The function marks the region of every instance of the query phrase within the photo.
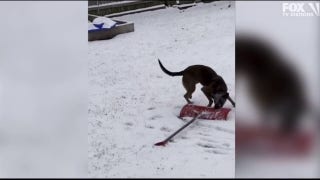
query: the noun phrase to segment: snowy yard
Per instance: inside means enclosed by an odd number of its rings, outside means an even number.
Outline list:
[[[182,107],[186,103],[183,97],[185,92],[180,77],[171,77],[163,73],[158,64],[157,60],[159,57],[165,67],[172,71],[180,71],[190,65],[203,64],[212,67],[217,73],[223,77],[229,89],[230,96],[234,99],[234,85],[235,81],[234,68],[234,53],[235,15],[234,2],[216,2],[204,4],[200,3],[196,6],[182,11],[172,8],[129,15],[115,18],[121,20],[135,22],[135,32],[118,35],[110,40],[89,42],[89,107],[88,111],[89,121],[88,135],[89,147],[89,177],[121,177],[126,178],[143,177],[158,178],[165,177],[180,178],[195,177],[203,178],[222,177],[234,177],[235,158],[234,149],[234,139],[235,112],[233,108],[229,114],[227,121],[214,121],[198,120],[180,133],[165,147],[154,147],[153,144],[165,138],[187,122],[177,118]],[[201,105],[207,105],[208,101],[201,91],[199,84],[191,100],[196,104]],[[225,107],[232,108],[231,104],[226,102]]]

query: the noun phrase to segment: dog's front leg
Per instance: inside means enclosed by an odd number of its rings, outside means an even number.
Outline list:
[[[234,107],[235,107],[235,103],[228,94],[227,100],[228,99],[233,106]]]
[[[211,107],[213,102],[211,95],[211,89],[209,87],[205,86],[201,88],[201,89],[209,101],[209,104],[206,106]]]

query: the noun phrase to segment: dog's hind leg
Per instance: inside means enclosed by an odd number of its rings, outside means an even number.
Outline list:
[[[184,97],[189,104],[192,103],[189,99],[193,98],[192,97],[192,95],[196,88],[196,84],[192,82],[191,83],[189,79],[189,82],[186,77],[184,77],[182,78],[183,84],[183,85],[185,88],[187,92],[186,93],[184,96]]]

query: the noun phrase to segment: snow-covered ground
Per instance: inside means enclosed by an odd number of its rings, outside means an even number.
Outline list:
[[[163,177],[201,177],[205,178],[220,177],[234,177],[235,158],[234,131],[235,117],[234,108],[230,113],[227,121],[214,121],[198,120],[180,133],[165,147],[155,147],[153,144],[164,139],[187,122],[177,118],[182,106],[186,103],[183,97],[185,91],[181,82],[181,77],[169,77],[160,70],[157,59],[160,58],[165,67],[173,71],[179,71],[192,64],[202,64],[210,66],[223,77],[229,89],[231,97],[235,97],[234,90],[234,55],[235,11],[233,2],[216,2],[204,4],[200,3],[196,6],[182,11],[172,8],[129,15],[116,18],[120,20],[131,21],[135,23],[135,32],[119,35],[110,40],[89,42],[89,83],[90,87],[89,96],[89,127],[88,131],[89,149],[89,177],[121,177],[125,178],[144,177],[158,178]],[[207,105],[208,101],[202,93],[199,85],[193,95],[193,103],[201,105]],[[230,103],[226,102],[225,107],[233,108]]]

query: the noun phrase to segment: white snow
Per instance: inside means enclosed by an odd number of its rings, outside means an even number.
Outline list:
[[[92,23],[95,25],[103,24],[102,28],[107,28],[107,29],[112,27],[117,23],[109,18],[105,17],[98,17],[94,19]]]
[[[235,117],[234,108],[229,114],[227,121],[217,121],[197,120],[179,134],[165,147],[156,147],[152,145],[164,139],[187,122],[177,118],[182,107],[186,103],[183,97],[185,91],[181,82],[181,77],[171,77],[163,73],[158,64],[157,60],[159,57],[164,66],[171,71],[179,71],[192,64],[202,64],[210,66],[223,77],[228,86],[230,95],[234,98],[234,51],[235,17],[234,2],[216,2],[204,4],[200,3],[194,7],[181,11],[175,8],[170,8],[118,17],[117,19],[134,22],[135,28],[134,32],[119,35],[110,40],[89,42],[89,129],[89,177],[126,178],[161,178],[165,177],[178,178],[186,178],[197,177],[202,178],[225,177],[234,177],[235,158],[234,131]],[[192,100],[199,105],[207,105],[208,101],[202,93],[198,84]],[[230,103],[226,102],[225,107],[233,108]],[[232,4],[231,8],[227,7]]]
[[[89,32],[91,30],[99,29],[95,26],[94,25],[94,24],[90,22],[88,22],[88,28]]]

